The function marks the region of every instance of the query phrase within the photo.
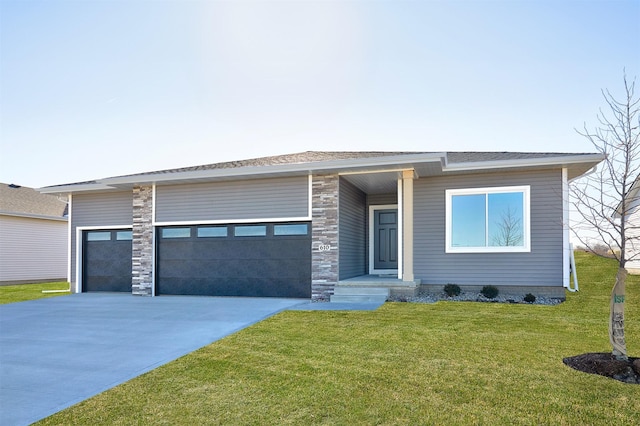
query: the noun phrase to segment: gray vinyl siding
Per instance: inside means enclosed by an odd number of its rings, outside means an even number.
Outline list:
[[[422,284],[498,285],[523,286],[527,285],[548,286],[562,286],[562,262],[563,250],[561,170],[512,173],[464,175],[420,179],[414,182],[414,269],[415,277],[422,280]],[[510,186],[530,185],[531,239],[531,253],[445,253],[445,190],[451,189]]]
[[[356,187],[341,178],[339,192],[339,279],[345,279],[366,274],[366,258],[368,257],[366,253],[366,218],[367,214],[366,199],[366,195]]]
[[[33,282],[67,280],[67,255],[68,247],[67,243],[68,227],[67,221],[30,218],[0,215],[0,283],[23,282]]]
[[[131,227],[133,222],[133,195],[132,191],[112,192],[85,194],[74,194],[72,198],[71,207],[71,219],[72,223],[71,244],[71,281],[76,283],[76,231],[77,227],[89,227],[116,226]]]
[[[367,194],[367,206],[374,205],[397,204],[397,193],[390,193],[386,194]]]
[[[260,219],[293,218],[308,218],[309,190],[308,177],[294,177],[207,183],[160,186],[156,188],[156,222],[207,221],[219,220],[226,221]]]

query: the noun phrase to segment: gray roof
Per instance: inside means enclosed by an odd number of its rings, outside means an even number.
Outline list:
[[[289,164],[307,164],[324,161],[347,160],[354,159],[391,156],[411,154],[420,154],[420,152],[383,152],[379,151],[375,152],[337,151],[308,151],[305,152],[257,158],[235,161],[217,163],[180,168],[141,173],[131,175],[119,176],[120,177],[156,174],[177,173],[182,172],[249,167],[271,166]]]
[[[298,153],[256,158],[236,161],[225,162],[156,171],[120,176],[119,177],[158,174],[164,174],[207,170],[280,165],[287,164],[307,164],[324,161],[348,160],[356,159],[424,154],[438,154],[438,152],[411,152],[403,151],[399,152],[385,151],[308,151]],[[470,163],[490,161],[502,161],[551,158],[563,156],[590,155],[592,154],[558,153],[509,152],[508,152],[446,152],[448,164],[463,163]]]
[[[514,165],[526,162],[533,162],[537,164],[556,161],[560,159],[570,158],[574,161],[580,161],[583,156],[585,162],[593,162],[593,156],[599,154],[587,153],[512,152],[439,152],[417,151],[412,152],[404,151],[306,151],[306,152],[208,164],[125,175],[69,184],[57,185],[41,188],[41,191],[53,193],[59,187],[65,190],[72,190],[72,187],[79,187],[99,189],[99,185],[113,185],[116,181],[119,183],[135,181],[138,176],[143,181],[156,178],[165,181],[172,175],[178,176],[195,173],[201,175],[208,172],[217,173],[235,169],[264,168],[279,169],[285,167],[289,169],[293,166],[297,166],[301,169],[308,165],[310,170],[327,163],[334,165],[344,164],[346,168],[352,163],[364,160],[380,158],[381,162],[391,158],[400,162],[405,157],[410,162],[415,160],[420,161],[417,157],[430,160],[439,159],[444,167],[449,166],[453,168],[473,168],[477,166],[497,163],[501,163],[503,167],[510,162]],[[601,159],[596,159],[596,164]]]
[[[591,153],[585,153],[533,152],[447,152],[448,164],[463,163],[469,163],[493,161],[528,160],[526,159],[540,159],[560,157],[571,156],[594,155]]]
[[[31,188],[10,184],[0,183],[0,212],[6,214],[21,216],[38,216],[62,218],[67,214],[67,204],[66,199],[60,199],[60,197],[46,194],[42,194]]]

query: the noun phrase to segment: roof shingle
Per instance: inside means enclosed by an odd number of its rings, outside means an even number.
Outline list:
[[[18,215],[33,215],[55,217],[64,217],[67,213],[67,202],[55,196],[40,193],[31,188],[14,185],[9,185],[4,183],[0,183],[0,211]]]

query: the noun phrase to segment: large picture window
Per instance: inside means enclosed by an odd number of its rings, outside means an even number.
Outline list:
[[[509,187],[466,189],[446,190],[446,253],[499,252],[530,252],[529,194],[530,186],[519,186]]]

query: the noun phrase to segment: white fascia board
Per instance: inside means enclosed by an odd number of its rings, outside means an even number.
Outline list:
[[[109,186],[124,184],[153,182],[158,183],[180,180],[222,178],[231,178],[267,175],[298,174],[303,175],[314,173],[336,172],[372,168],[379,169],[380,167],[408,165],[425,162],[441,162],[446,153],[431,153],[429,154],[412,154],[383,157],[372,157],[343,160],[335,160],[306,163],[284,164],[265,166],[254,166],[191,171],[184,172],[152,173],[133,176],[127,176],[102,179],[98,182],[104,185]]]
[[[569,155],[564,156],[523,159],[499,160],[475,162],[467,162],[451,164],[447,162],[443,168],[443,172],[475,171],[480,170],[509,168],[514,167],[521,168],[528,167],[551,166],[564,166],[574,164],[581,164],[598,163],[605,159],[605,154]]]
[[[5,211],[0,210],[0,215],[16,217],[29,218],[47,220],[52,220],[56,221],[67,222],[69,218],[65,217],[52,216],[33,214],[15,212]]]
[[[36,192],[37,191],[44,194],[57,194],[66,195],[70,193],[74,193],[86,191],[107,190],[113,190],[114,188],[110,186],[99,183],[86,183],[84,184],[75,184],[61,185],[50,187],[36,188]]]

